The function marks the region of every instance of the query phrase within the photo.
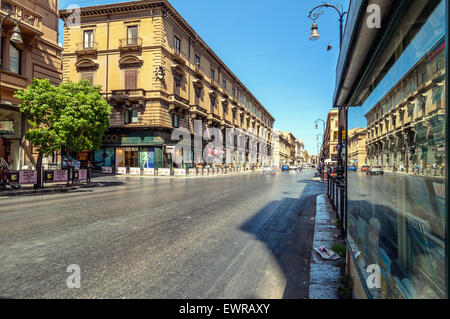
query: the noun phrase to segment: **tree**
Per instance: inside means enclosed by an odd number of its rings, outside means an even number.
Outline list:
[[[92,150],[99,147],[105,133],[109,127],[109,120],[111,112],[111,107],[101,95],[99,86],[91,87],[88,81],[62,83],[58,86],[52,85],[48,79],[40,79],[34,78],[32,84],[25,89],[19,89],[14,96],[22,101],[19,108],[27,117],[30,128],[26,132],[25,136],[38,150],[38,156],[36,167],[38,174],[38,187],[41,187],[41,180],[42,160],[43,156],[49,156],[64,146],[73,151]]]

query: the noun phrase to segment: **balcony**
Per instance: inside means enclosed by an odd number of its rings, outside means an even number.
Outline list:
[[[43,16],[30,10],[20,4],[16,1],[2,0],[1,5],[1,10],[5,12],[15,14],[15,18],[24,26],[28,29],[27,31],[41,35],[43,34],[41,30],[42,20]]]
[[[84,43],[76,43],[76,46],[75,53],[80,56],[85,55],[89,55],[96,54],[98,49],[98,43],[96,42],[88,43],[82,42]]]
[[[119,39],[119,50],[122,51],[128,51],[141,50],[142,46],[142,38],[138,37],[134,37],[130,38],[125,38]]]
[[[122,90],[112,90],[112,99],[119,101],[129,100],[130,101],[138,101],[142,99],[146,96],[146,91],[143,89],[124,89]]]

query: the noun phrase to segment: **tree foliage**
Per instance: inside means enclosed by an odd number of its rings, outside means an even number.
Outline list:
[[[63,145],[72,151],[93,150],[100,146],[104,133],[109,129],[109,119],[111,112],[111,108],[107,102],[100,94],[100,86],[91,87],[88,81],[62,83],[58,86],[52,85],[48,79],[40,79],[34,78],[32,84],[25,89],[20,89],[15,93],[15,97],[21,100],[20,109],[28,118],[29,128],[26,133],[26,138],[44,155],[50,156],[55,151],[60,149]]]

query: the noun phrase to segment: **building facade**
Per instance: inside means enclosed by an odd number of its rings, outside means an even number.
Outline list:
[[[296,138],[295,141],[295,165],[300,166],[298,165],[303,165],[305,162],[305,155],[304,144],[302,140]]]
[[[144,0],[139,1],[80,8],[80,26],[72,25],[71,10],[61,10],[60,17],[65,21],[64,32],[64,79],[75,81],[86,79],[92,84],[101,86],[102,92],[113,108],[110,127],[100,150],[96,150],[93,155],[94,165],[98,167],[103,166],[151,167],[158,168],[171,166],[174,146],[178,141],[178,136],[173,141],[171,134],[175,128],[182,128],[194,134],[194,120],[202,121],[200,131],[205,132],[207,128],[218,128],[224,136],[227,128],[241,129],[257,138],[259,143],[270,143],[274,119],[266,109],[220,59],[173,7],[165,0]],[[212,154],[223,154],[223,149],[210,149]],[[197,154],[191,154],[191,159],[200,162]],[[248,138],[245,143],[247,154],[249,147]],[[203,140],[203,147],[209,141]]]
[[[326,125],[323,143],[322,148],[322,157],[325,162],[334,161],[332,162],[337,162],[338,154],[338,142],[339,120],[339,113],[337,109],[333,109],[328,113],[327,118]]]
[[[4,20],[3,25],[1,53],[2,61],[2,67],[0,71],[0,157],[4,158],[13,169],[17,170],[26,165],[34,167],[37,154],[30,143],[23,138],[27,127],[27,120],[19,110],[18,106],[21,102],[12,96],[19,89],[31,84],[33,78],[47,78],[54,84],[60,83],[62,79],[62,49],[57,43],[58,31],[58,1],[24,0],[19,1],[7,0],[2,0],[0,12],[1,18],[13,14]],[[16,23],[20,30],[21,43],[14,43],[11,38]]]
[[[347,161],[348,165],[353,165],[359,167],[362,165],[367,164],[367,131],[365,128],[356,128],[348,131],[348,150]]]

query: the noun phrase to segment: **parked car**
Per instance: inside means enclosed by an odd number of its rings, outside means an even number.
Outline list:
[[[366,165],[362,165],[361,168],[361,172],[367,172],[369,170],[370,166]]]
[[[276,172],[273,167],[269,166],[264,166],[266,167],[263,167],[262,173],[263,175],[267,174],[274,175]]]
[[[296,170],[299,168],[296,166],[289,166],[289,169],[292,170]]]
[[[350,165],[348,168],[349,171],[357,171],[357,167],[354,165]]]
[[[288,171],[289,169],[289,165],[285,165],[287,164],[283,165],[282,166],[282,171]]]
[[[382,166],[371,166],[366,173],[366,175],[384,175],[384,171]]]

